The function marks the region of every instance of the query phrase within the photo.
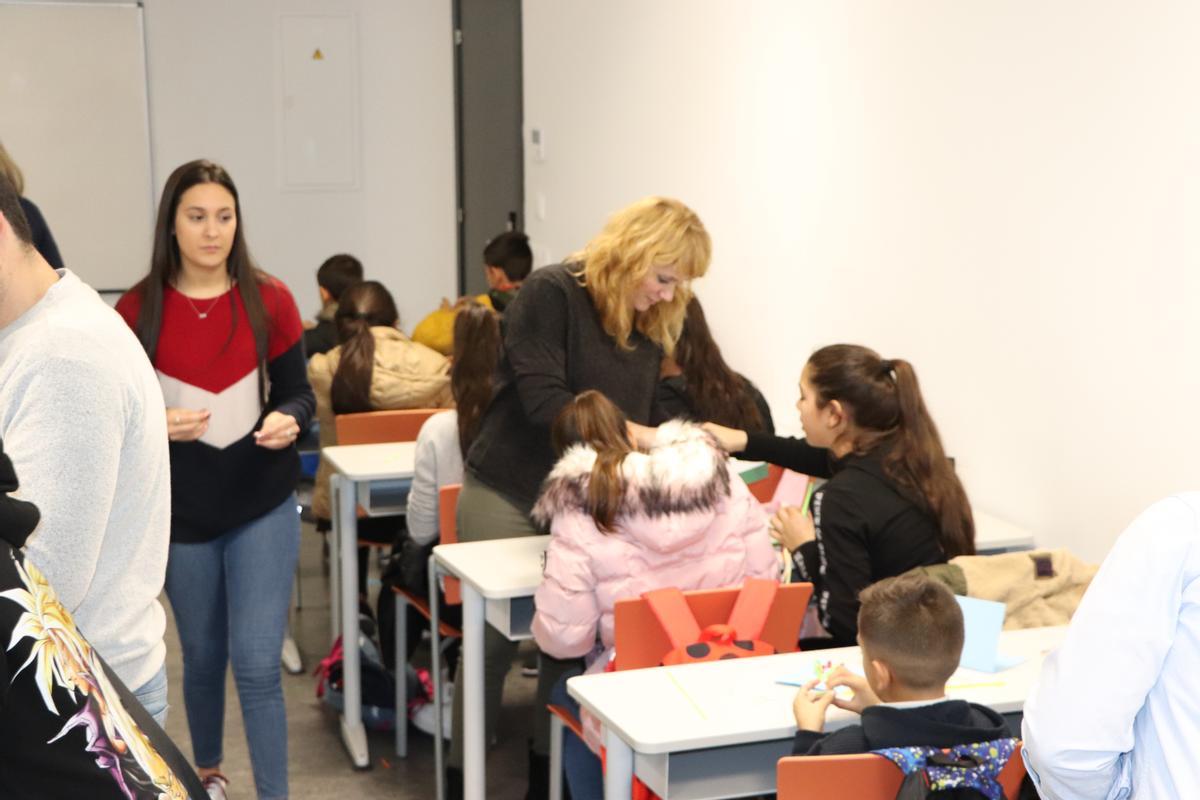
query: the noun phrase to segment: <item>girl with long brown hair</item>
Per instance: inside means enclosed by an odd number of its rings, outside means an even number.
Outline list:
[[[698,298],[693,297],[688,303],[684,325],[673,354],[663,359],[657,402],[665,415],[711,422],[733,428],[755,432],[775,433],[769,407],[760,391],[744,376],[736,372],[726,363],[710,329]]]
[[[337,445],[335,415],[341,414],[394,409],[447,407],[451,405],[449,361],[442,355],[413,341],[398,329],[398,311],[390,293],[379,281],[365,281],[343,290],[334,319],[339,345],[329,352],[313,356],[308,366],[308,376],[316,395],[321,448]],[[322,529],[331,518],[329,487],[330,467],[323,459],[319,467],[313,492],[312,509]],[[395,529],[397,521],[393,518],[384,524]],[[368,539],[376,536],[368,530]]]
[[[771,521],[772,535],[791,551],[801,578],[815,583],[821,622],[832,636],[831,646],[854,645],[859,592],[877,580],[975,551],[973,518],[967,496],[944,451],[937,429],[925,406],[914,369],[906,360],[881,358],[876,352],[858,345],[831,345],[813,353],[801,374],[798,408],[806,439],[783,438],[708,425],[726,450],[748,459],[766,461],[829,481],[814,494],[811,517],[796,507],[783,507]]]
[[[614,600],[661,588],[700,589],[740,585],[747,577],[778,579],[780,565],[767,535],[766,516],[741,479],[729,473],[724,453],[699,425],[676,420],[659,426],[646,453],[638,450],[630,438],[625,415],[601,393],[588,390],[564,407],[552,428],[552,442],[560,458],[547,479],[533,515],[552,530],[542,582],[535,595],[534,637],[541,651],[560,659],[583,657],[590,671],[602,670],[612,652]],[[564,758],[573,798],[600,797],[599,763],[574,736],[568,736]],[[565,693],[565,674],[560,680],[552,702],[574,705]]]

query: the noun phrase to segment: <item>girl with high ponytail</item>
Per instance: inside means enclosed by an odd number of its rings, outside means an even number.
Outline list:
[[[801,375],[798,408],[806,439],[751,434],[715,425],[706,426],[728,452],[753,460],[762,460],[829,481],[814,493],[811,516],[794,507],[783,507],[771,521],[772,536],[790,550],[802,580],[814,581],[821,622],[832,636],[831,646],[854,645],[857,632],[858,592],[878,580],[975,552],[973,518],[967,496],[946,455],[936,427],[924,403],[914,368],[906,360],[884,359],[866,347],[842,344],[825,347],[812,354]]]

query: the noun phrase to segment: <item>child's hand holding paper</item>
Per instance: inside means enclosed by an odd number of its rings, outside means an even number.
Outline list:
[[[817,690],[818,680],[814,679],[804,685],[797,693],[793,702],[793,711],[798,729],[816,732],[823,732],[826,713],[830,704],[835,702],[833,692]]]
[[[826,677],[825,682],[833,697],[832,703],[839,708],[861,714],[864,709],[880,703],[879,699],[871,689],[865,677],[846,669],[843,665],[840,665]],[[839,692],[839,688],[849,689],[853,693]]]

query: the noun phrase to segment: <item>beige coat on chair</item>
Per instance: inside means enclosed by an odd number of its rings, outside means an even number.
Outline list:
[[[449,383],[450,361],[434,350],[412,341],[402,332],[394,328],[378,326],[370,328],[375,340],[374,364],[370,392],[370,402],[374,410],[453,407]],[[308,376],[317,400],[317,415],[320,425],[320,447],[337,445],[334,413],[331,402],[331,384],[340,360],[341,346],[326,353],[314,356],[308,366]],[[331,519],[329,484],[332,469],[323,458],[319,466],[313,493],[312,509],[316,518]]]
[[[1098,569],[1097,565],[1085,563],[1064,549],[1054,550],[1023,551],[981,556],[962,556],[952,559],[950,564],[961,569],[966,581],[967,596],[1006,603],[1005,629],[1019,629],[1044,626],[1064,625],[1068,623]],[[1053,576],[1037,577],[1034,556],[1050,558]]]

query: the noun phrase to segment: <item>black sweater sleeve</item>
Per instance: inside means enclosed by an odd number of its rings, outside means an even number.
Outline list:
[[[745,450],[736,456],[751,461],[764,461],[781,466],[802,474],[823,478],[831,478],[831,470],[829,450],[809,445],[805,439],[749,433]]]
[[[527,420],[535,426],[549,428],[559,413],[573,398],[567,375],[567,301],[560,288],[549,281],[533,281],[523,286],[516,302],[509,307],[503,318],[505,355],[512,369],[521,406]]]
[[[873,580],[869,525],[862,513],[860,503],[848,492],[831,482],[815,495],[813,503],[813,515],[816,539],[814,544],[802,546],[802,555],[808,555],[807,565],[815,584],[821,621],[838,645],[850,646],[855,643],[857,630],[858,596]]]
[[[316,406],[315,396],[308,381],[307,370],[302,341],[298,339],[294,345],[268,363],[268,373],[270,384],[268,403],[268,411],[277,411],[294,417],[302,433],[308,429]]]

